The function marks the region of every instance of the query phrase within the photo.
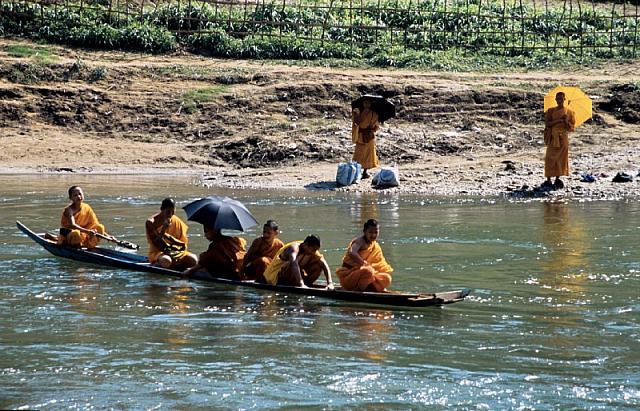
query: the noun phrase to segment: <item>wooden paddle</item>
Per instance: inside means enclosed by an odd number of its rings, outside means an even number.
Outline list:
[[[119,240],[111,235],[107,235],[99,233],[94,234],[100,238],[101,238],[114,243],[122,247],[129,248],[127,249],[137,250],[139,249],[139,245],[127,241]]]
[[[139,250],[139,245],[126,241],[119,240],[114,237],[110,235],[106,235],[98,233],[94,233],[99,237],[108,241],[113,242],[120,246],[130,249],[135,250]],[[56,242],[58,241],[58,236],[47,231],[44,235],[45,239]]]

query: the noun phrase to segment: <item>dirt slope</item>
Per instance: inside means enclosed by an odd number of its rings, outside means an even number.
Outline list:
[[[351,158],[349,102],[362,93],[378,93],[390,98],[397,105],[397,117],[385,124],[378,136],[378,151],[383,164],[398,163],[402,171],[404,190],[437,193],[464,193],[521,192],[541,182],[543,146],[541,140],[542,122],[541,103],[544,92],[559,84],[577,84],[594,98],[594,119],[572,135],[571,155],[574,171],[609,175],[620,169],[639,171],[640,110],[639,63],[617,64],[606,68],[564,73],[520,72],[490,74],[338,69],[209,59],[189,55],[151,56],[134,54],[95,52],[46,46],[55,58],[43,64],[34,57],[16,57],[10,50],[17,45],[41,47],[24,41],[0,40],[0,114],[1,140],[0,163],[5,171],[69,171],[156,172],[172,170],[208,172],[212,184],[321,188],[331,187],[336,163]],[[620,192],[618,186],[610,189],[601,184],[608,195]],[[515,169],[504,170],[507,159],[515,164]],[[569,191],[581,186],[576,175]],[[635,182],[621,191],[638,188]],[[349,189],[369,189],[363,184]],[[578,190],[592,190],[594,184]]]

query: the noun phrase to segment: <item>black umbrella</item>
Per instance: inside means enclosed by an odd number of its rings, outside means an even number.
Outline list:
[[[363,108],[363,101],[368,99],[372,102],[371,109],[378,114],[378,120],[382,123],[391,118],[396,116],[395,107],[391,102],[387,100],[383,97],[378,95],[367,95],[362,96],[351,103],[352,109],[359,108],[361,111]]]
[[[187,215],[188,220],[194,221],[216,229],[225,229],[243,231],[258,224],[257,220],[253,216],[242,203],[227,197],[217,196],[210,196],[192,202],[183,207]]]

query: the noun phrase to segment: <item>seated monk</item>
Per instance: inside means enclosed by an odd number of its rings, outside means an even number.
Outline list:
[[[187,251],[188,240],[187,235],[188,226],[178,217],[175,214],[175,201],[170,198],[165,198],[162,202],[160,208],[160,212],[155,214],[148,219],[145,224],[146,235],[149,246],[148,256],[150,264],[156,264],[165,268],[187,268],[191,267],[197,263],[197,256]]]
[[[277,223],[273,220],[268,220],[263,227],[262,236],[255,239],[251,245],[245,256],[243,271],[245,280],[255,280],[259,277],[262,277],[266,269],[276,254],[285,244],[278,238],[279,230]]]
[[[246,251],[246,240],[240,237],[224,236],[219,229],[215,229],[204,225],[204,232],[205,236],[210,242],[208,249],[199,255],[197,264],[183,272],[183,276],[188,277],[200,269],[204,269],[215,277],[236,280],[240,280],[240,275],[244,258]]]
[[[340,280],[341,285],[345,290],[354,291],[363,291],[384,292],[390,285],[392,280],[391,273],[393,269],[387,262],[384,257],[380,246],[376,240],[379,234],[379,229],[378,222],[373,219],[369,219],[364,225],[363,235],[352,240],[344,256],[342,266],[336,272]]]
[[[84,198],[83,190],[78,186],[71,186],[68,191],[69,198],[72,202],[62,212],[60,234],[58,238],[58,243],[75,247],[95,248],[100,239],[96,234],[105,234],[105,227],[99,222],[97,217],[92,208],[87,204],[83,202]]]
[[[315,235],[309,235],[303,242],[297,241],[291,242],[281,247],[267,268],[262,277],[258,277],[258,281],[269,284],[276,285],[282,285],[297,286],[305,288],[311,286],[324,271],[328,289],[333,289],[334,286],[332,281],[330,269],[322,254],[319,253],[320,245],[320,238]]]

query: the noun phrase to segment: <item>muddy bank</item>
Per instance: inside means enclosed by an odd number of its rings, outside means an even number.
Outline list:
[[[640,166],[638,162],[639,151],[634,149],[635,162],[619,154],[595,159],[584,157],[572,160],[572,166],[583,171],[574,171],[571,176],[564,178],[565,188],[557,190],[546,190],[541,188],[543,168],[541,161],[535,161],[536,154],[532,153],[533,160],[525,156],[504,156],[515,160],[504,160],[488,157],[483,157],[452,160],[442,157],[419,163],[411,163],[399,166],[400,185],[394,188],[378,189],[371,186],[371,180],[363,180],[356,184],[345,187],[338,187],[335,182],[336,167],[332,164],[317,165],[311,168],[287,167],[257,169],[222,169],[204,173],[200,184],[211,187],[304,190],[329,190],[353,192],[377,192],[383,195],[399,193],[435,196],[462,196],[501,197],[513,199],[568,199],[577,201],[631,199],[640,199]],[[613,182],[617,170],[621,170],[634,177],[633,181],[625,183]],[[582,173],[590,174],[595,178],[594,182],[585,182]]]
[[[5,47],[13,41],[3,39],[0,45],[0,125],[4,150],[0,151],[0,162],[4,171],[57,172],[120,172],[202,173],[207,185],[308,189],[334,189],[336,163],[351,158],[349,107],[352,99],[364,93],[383,94],[397,105],[397,117],[387,122],[377,135],[377,145],[382,164],[397,164],[402,175],[401,186],[396,191],[443,195],[476,195],[602,197],[637,196],[638,182],[619,184],[609,182],[619,170],[635,176],[639,170],[640,124],[640,92],[637,82],[638,62],[600,70],[560,73],[527,72],[517,73],[452,73],[300,67],[254,62],[207,59],[191,56],[150,56],[127,53],[110,53],[54,48],[55,62],[44,63],[8,54]],[[594,118],[571,135],[572,173],[563,192],[541,193],[534,190],[542,181],[542,99],[545,92],[560,83],[581,86],[594,100]],[[598,176],[595,183],[580,183],[582,172]],[[365,182],[340,190],[372,190]]]

